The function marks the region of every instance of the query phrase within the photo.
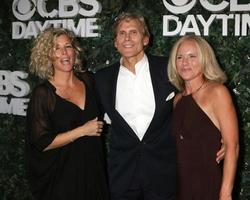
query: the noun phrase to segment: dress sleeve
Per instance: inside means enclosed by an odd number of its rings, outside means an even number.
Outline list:
[[[27,134],[26,139],[28,143],[36,148],[40,151],[42,151],[53,141],[56,136],[56,135],[53,131],[53,127],[51,123],[51,113],[53,112],[55,105],[55,94],[52,88],[48,87],[48,86],[44,84],[35,88],[32,93],[28,107],[27,114]]]

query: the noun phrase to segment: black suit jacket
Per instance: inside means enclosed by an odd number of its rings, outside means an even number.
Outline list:
[[[167,101],[166,100],[170,93],[176,90],[167,79],[167,59],[164,57],[148,56],[151,77],[155,100],[155,112],[152,120],[141,142],[134,132],[115,108],[116,90],[117,80],[120,63],[117,63],[109,67],[103,69],[96,73],[95,79],[97,94],[99,98],[101,106],[108,115],[111,120],[111,133],[109,146],[110,150],[108,158],[108,165],[111,193],[116,194],[120,194],[127,190],[130,185],[133,184],[135,178],[139,172],[143,179],[143,184],[149,188],[157,192],[166,196],[175,194],[176,182],[176,151],[175,142],[170,132],[170,127],[173,104],[173,98]]]

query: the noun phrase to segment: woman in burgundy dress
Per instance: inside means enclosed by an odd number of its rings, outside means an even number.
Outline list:
[[[106,177],[103,147],[100,135],[102,132],[103,122],[98,119],[100,116],[93,88],[90,74],[86,73],[77,73],[76,70],[80,67],[81,61],[79,58],[80,48],[71,32],[65,29],[59,28],[49,28],[40,34],[37,38],[32,49],[30,71],[44,80],[41,84],[38,84],[33,90],[28,108],[27,117],[26,152],[28,175],[32,192],[35,198],[39,200],[108,200],[108,191]]]
[[[237,165],[238,151],[239,151],[237,118],[235,110],[229,91],[223,84],[226,80],[226,76],[220,68],[210,45],[201,37],[191,35],[180,38],[173,47],[170,58],[168,68],[168,75],[170,80],[181,92],[175,96],[174,103],[174,110],[172,131],[176,138],[177,146],[178,174],[178,189],[177,200],[231,200],[234,181]],[[221,148],[221,139],[225,146],[225,154],[223,166],[216,161],[216,152]]]

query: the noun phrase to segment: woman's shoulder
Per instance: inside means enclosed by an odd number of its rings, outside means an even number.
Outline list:
[[[212,96],[214,97],[212,98],[220,98],[224,96],[224,95],[228,95],[229,93],[229,91],[225,85],[221,83],[214,82],[210,82],[207,84],[207,88],[206,92]]]
[[[206,100],[216,107],[226,105],[226,104],[231,102],[231,95],[227,87],[223,84],[215,82],[209,82],[208,86],[207,84],[206,93],[205,91]]]
[[[38,84],[34,87],[32,91],[32,96],[35,97],[33,96],[37,97],[36,96],[40,98],[44,98],[50,94],[55,92],[56,89],[55,88],[50,82],[46,80],[47,81],[44,81]]]
[[[82,72],[79,72],[75,74],[81,82],[82,81],[88,88],[93,89],[95,84],[94,79],[94,73],[90,71],[86,71]]]

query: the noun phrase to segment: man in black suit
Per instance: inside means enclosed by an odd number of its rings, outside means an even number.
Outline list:
[[[95,77],[97,93],[99,97],[101,105],[111,121],[111,127],[110,150],[108,160],[108,168],[110,183],[111,196],[112,200],[136,200],[140,199],[149,200],[171,200],[175,199],[176,184],[176,151],[175,142],[170,132],[170,128],[171,116],[173,107],[172,103],[175,92],[175,88],[171,85],[167,79],[167,62],[166,58],[146,55],[144,51],[149,42],[149,32],[143,17],[139,15],[131,13],[122,13],[117,19],[114,25],[115,42],[115,46],[121,55],[121,61],[96,73]]]

